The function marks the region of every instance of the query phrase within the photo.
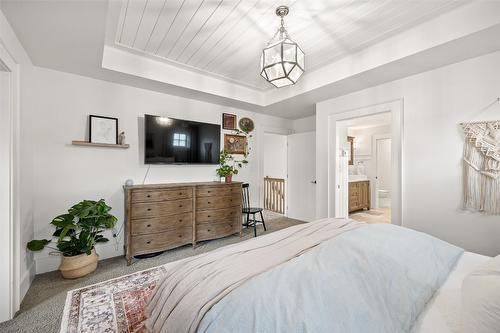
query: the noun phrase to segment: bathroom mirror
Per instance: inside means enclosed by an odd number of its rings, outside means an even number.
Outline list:
[[[350,153],[349,156],[349,160],[348,164],[350,165],[354,165],[354,137],[349,136],[348,135],[347,140],[349,144]]]

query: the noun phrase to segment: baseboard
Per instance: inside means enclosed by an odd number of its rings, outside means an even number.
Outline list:
[[[19,304],[20,304],[26,295],[27,292],[33,281],[36,271],[35,261],[33,260],[28,269],[24,273],[21,278],[20,285]]]
[[[113,239],[106,243],[102,244],[96,245],[96,250],[99,256],[99,260],[120,256],[124,255],[123,244],[122,242],[116,243]],[[57,270],[60,264],[60,256],[47,256],[45,257],[40,257],[36,259],[36,274],[40,274],[48,272]]]

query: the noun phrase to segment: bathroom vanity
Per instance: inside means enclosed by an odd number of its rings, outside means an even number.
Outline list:
[[[370,210],[370,182],[367,180],[361,180],[359,181],[349,181],[349,213],[356,211],[365,209]]]

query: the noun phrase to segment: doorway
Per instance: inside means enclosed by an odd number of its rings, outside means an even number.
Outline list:
[[[264,132],[264,143],[263,169],[264,175],[264,217],[266,221],[282,217],[287,215],[287,180],[288,168],[287,135],[274,133]]]
[[[341,113],[332,113],[329,117],[329,171],[328,175],[329,199],[329,216],[340,218],[356,217],[367,222],[402,224],[402,117],[402,100],[395,101],[352,110]]]

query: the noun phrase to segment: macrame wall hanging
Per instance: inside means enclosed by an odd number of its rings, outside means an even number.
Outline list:
[[[469,122],[461,124],[464,131],[465,137],[463,155],[463,201],[464,208],[469,210],[482,212],[488,214],[500,214],[500,120],[496,121],[491,121]],[[498,98],[495,103],[499,102]]]

